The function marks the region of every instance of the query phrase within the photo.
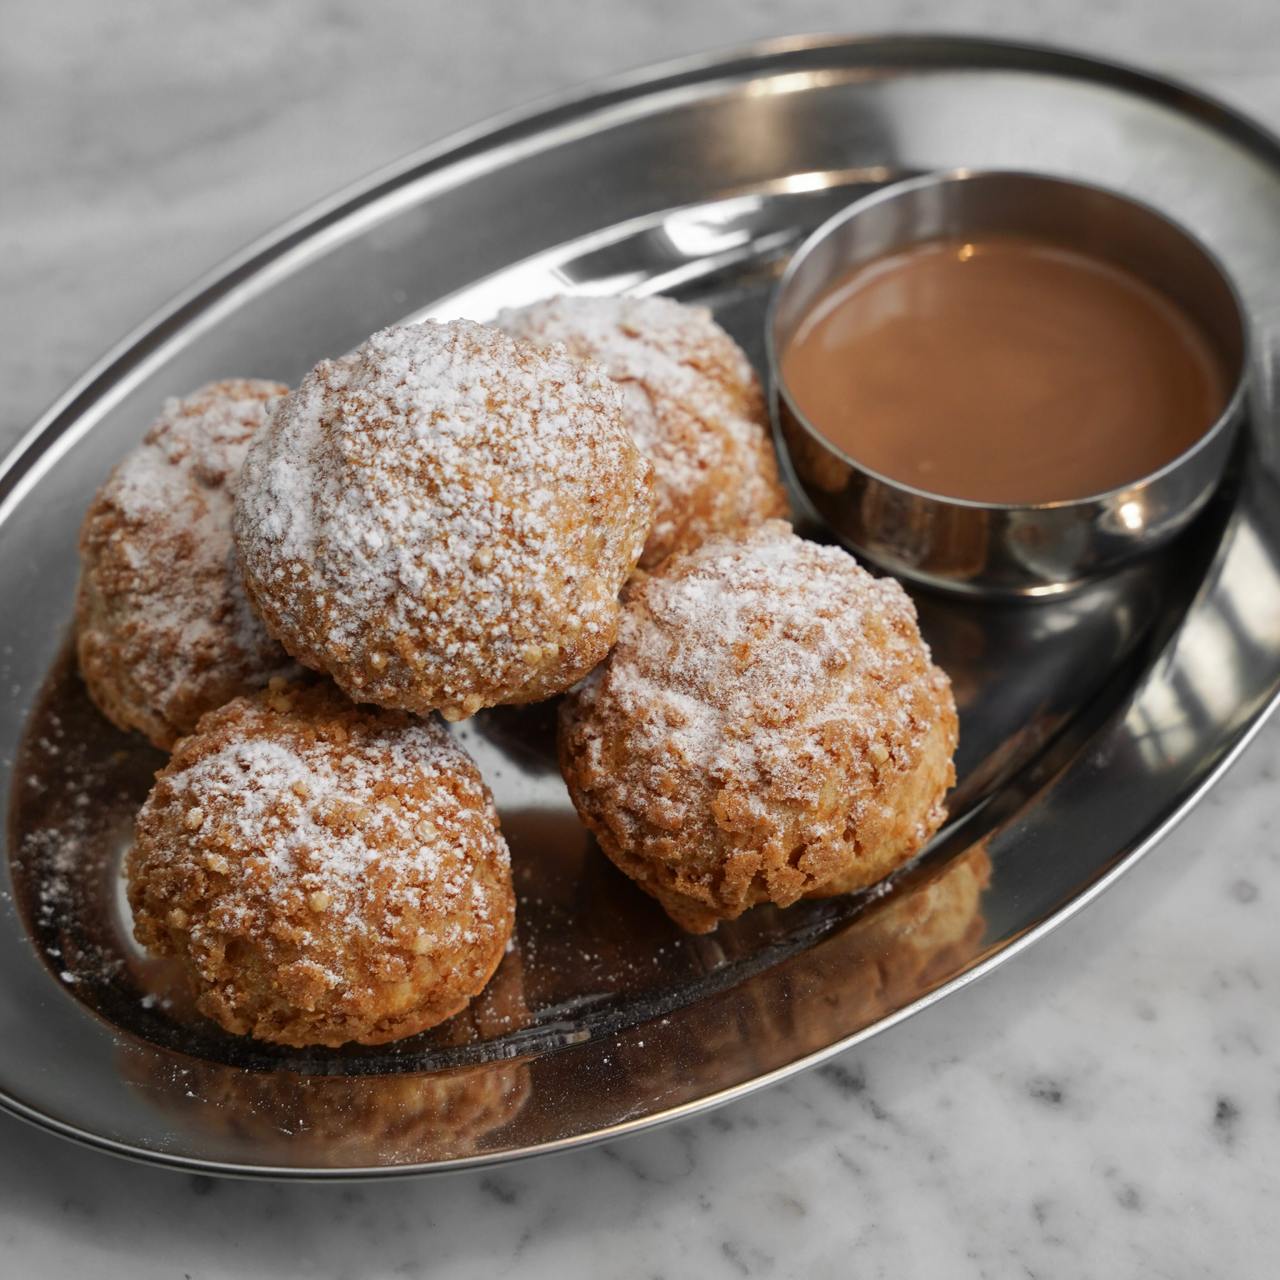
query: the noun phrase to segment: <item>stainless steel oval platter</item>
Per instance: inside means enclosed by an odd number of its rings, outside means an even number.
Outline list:
[[[184,298],[85,377],[36,426],[0,476],[0,678],[7,693],[0,719],[10,857],[0,907],[0,1097],[11,1112],[103,1149],[202,1172],[322,1178],[446,1170],[570,1147],[681,1117],[779,1079],[885,1028],[1015,954],[1103,889],[1184,814],[1259,725],[1280,691],[1280,488],[1277,483],[1276,327],[1280,313],[1280,143],[1254,125],[1178,85],[1050,50],[950,39],[788,42],[628,77],[597,92],[457,138],[371,179],[263,241]],[[553,707],[487,712],[461,728],[496,794],[515,858],[520,907],[517,943],[474,1010],[433,1033],[384,1048],[294,1052],[232,1039],[191,1015],[171,974],[134,949],[120,892],[119,860],[158,756],[93,713],[67,656],[79,519],[92,491],[168,396],[228,374],[297,380],[317,358],[348,350],[375,328],[410,317],[474,316],[561,290],[663,292],[708,304],[762,365],[765,304],[790,251],[829,215],[873,187],[914,173],[959,167],[1032,168],[1099,183],[1152,203],[1198,235],[1235,276],[1254,328],[1251,412],[1222,492],[1165,553],[1059,601],[999,604],[917,594],[924,631],[955,683],[963,722],[953,820],[918,863],[876,895],[757,911],[705,938],[682,935],[593,848],[571,811],[550,750]]]

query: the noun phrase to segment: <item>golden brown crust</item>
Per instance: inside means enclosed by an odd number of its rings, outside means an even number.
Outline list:
[[[602,371],[514,340],[497,330],[461,321],[391,328],[374,335],[349,360],[321,363],[283,405],[248,457],[237,496],[235,532],[248,590],[271,630],[302,663],[327,673],[356,700],[459,719],[485,706],[541,700],[573,684],[605,655],[616,633],[619,591],[640,555],[651,517],[650,469],[622,426],[618,393]]]
[[[501,959],[513,929],[514,901],[508,854],[487,789],[470,759],[437,723],[351,705],[326,684],[306,688],[281,684],[204,716],[194,734],[180,741],[138,817],[136,842],[126,865],[137,940],[159,955],[174,954],[186,963],[200,1011],[234,1033],[289,1045],[385,1042],[422,1031],[459,1011],[483,988]]]
[[[949,681],[931,662],[909,599],[895,581],[872,578],[843,551],[803,541],[782,522],[773,521],[741,535],[716,537],[637,580],[629,594],[617,645],[605,664],[564,702],[558,744],[563,774],[580,815],[611,859],[658,900],[681,926],[700,933],[760,902],[788,905],[802,896],[846,891],[878,880],[915,854],[942,822],[958,729]]]
[[[744,353],[704,307],[686,306],[663,296],[645,297],[559,297],[500,314],[499,323],[511,333],[543,346],[562,342],[573,356],[600,363],[623,391],[626,424],[642,453],[654,465],[656,502],[653,525],[640,560],[641,567],[652,568],[678,549],[690,549],[714,533],[731,531],[787,514],[789,506],[771,443],[767,411],[759,380]]]
[[[857,838],[860,856],[836,876],[805,892],[807,897],[827,897],[853,892],[879,882],[913,857],[946,817],[940,800],[955,782],[953,757],[957,742],[957,721],[954,710],[943,697],[938,699],[935,718],[914,746],[914,765],[908,765],[905,753],[899,759],[899,767],[881,770],[876,781],[878,803],[868,808],[858,825]],[[927,815],[922,833],[921,815]]]
[[[117,465],[88,508],[80,535],[81,572],[76,609],[78,655],[81,672],[94,702],[120,729],[141,731],[158,747],[166,750],[206,712],[292,669],[292,664],[250,610],[234,560],[231,541],[231,494],[250,440],[268,419],[271,405],[288,390],[279,383],[234,378],[207,385],[183,400],[170,400],[140,446]]]

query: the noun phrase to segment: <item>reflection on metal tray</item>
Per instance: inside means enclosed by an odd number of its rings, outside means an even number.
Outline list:
[[[1047,51],[951,39],[798,42],[656,72],[410,159],[253,250],[139,335],[57,404],[0,477],[1,590],[24,605],[0,619],[1,679],[18,691],[1,713],[11,885],[0,905],[0,1100],[16,1113],[105,1148],[206,1171],[308,1176],[392,1174],[498,1160],[626,1132],[743,1093],[876,1031],[1010,956],[1095,893],[1166,830],[1258,726],[1280,686],[1280,496],[1273,471],[1277,410],[1272,358],[1280,284],[1280,147],[1254,127],[1191,94],[1137,74]],[[411,316],[475,316],[561,290],[666,292],[709,305],[761,365],[763,307],[790,249],[831,212],[877,184],[934,167],[1032,165],[1125,189],[1164,208],[1205,238],[1240,280],[1258,337],[1251,425],[1220,497],[1168,553],[1061,602],[988,606],[918,594],[923,630],[955,683],[963,723],[952,821],[918,863],[876,893],[754,912],[706,937],[684,936],[598,853],[574,816],[553,761],[553,706],[487,711],[459,729],[494,789],[514,855],[520,903],[517,942],[489,989],[466,1014],[428,1034],[390,1046],[297,1052],[228,1037],[192,1013],[172,973],[132,945],[117,872],[134,812],[161,757],[106,725],[88,703],[66,648],[80,511],[112,462],[133,444],[161,398],[226,374],[297,379],[318,357],[347,350],[374,328]]]

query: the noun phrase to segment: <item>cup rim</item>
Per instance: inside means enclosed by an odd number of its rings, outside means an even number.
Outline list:
[[[883,185],[851,202],[816,227],[793,253],[772,292],[765,318],[765,348],[773,395],[784,399],[793,418],[818,444],[860,474],[886,486],[921,500],[963,508],[997,512],[1046,511],[1104,505],[1133,495],[1186,465],[1240,419],[1247,391],[1255,340],[1247,309],[1233,277],[1218,255],[1198,236],[1179,221],[1148,202],[1099,183],[1032,170],[958,167],[931,171]],[[995,502],[941,494],[886,475],[856,459],[822,433],[798,406],[783,376],[776,334],[779,305],[804,263],[833,232],[868,209],[910,191],[962,182],[994,180],[1022,181],[1094,192],[1130,205],[1165,224],[1203,258],[1224,284],[1241,328],[1241,352],[1229,394],[1217,416],[1191,444],[1155,470],[1119,485],[1079,497],[1039,502]]]

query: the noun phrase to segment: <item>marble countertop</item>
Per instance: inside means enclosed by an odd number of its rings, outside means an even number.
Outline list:
[[[121,1277],[567,1276],[1270,1276],[1280,1244],[1280,933],[1280,848],[1275,829],[1280,723],[1268,728],[1185,824],[1102,901],[997,975],[821,1069],[701,1119],[597,1149],[472,1175],[376,1185],[316,1186],[218,1182],[122,1163],[0,1117],[0,1273]],[[58,0],[10,16],[0,48],[0,382],[0,447],[107,346],[195,275],[301,206],[398,154],[503,108],[632,64],[773,34],[846,28],[962,30],[1070,43],[1189,79],[1280,127],[1280,7],[1266,1],[1157,0],[1122,5],[1101,0],[865,0],[860,4],[737,0],[691,3],[356,3],[190,6],[143,0],[120,6]]]

